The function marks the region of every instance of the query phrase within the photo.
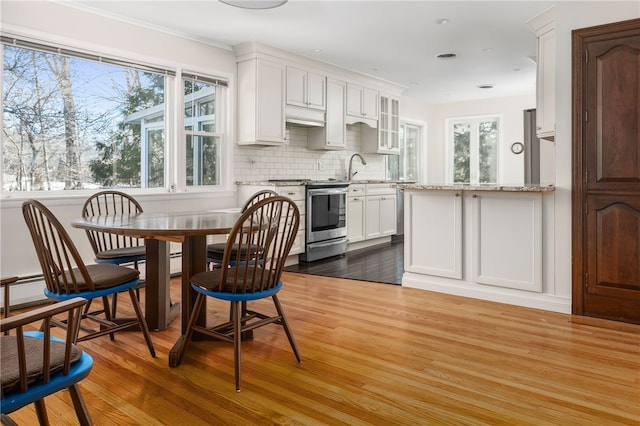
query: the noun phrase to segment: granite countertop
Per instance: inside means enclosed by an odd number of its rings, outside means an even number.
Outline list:
[[[272,186],[286,186],[305,185],[310,182],[345,182],[351,184],[388,184],[392,185],[403,184],[403,185],[408,183],[405,181],[401,181],[378,179],[380,180],[373,179],[365,180],[367,179],[348,181],[343,181],[335,179],[317,180],[306,180],[293,179],[291,180],[283,180],[271,181],[267,180],[257,181],[236,181],[235,185],[249,185]]]
[[[409,184],[403,184],[402,187],[406,190],[415,190],[436,191],[440,190],[445,191],[488,191],[511,192],[552,192],[556,190],[554,185],[543,186],[535,185],[520,186],[500,185],[490,184],[492,185],[445,185]]]

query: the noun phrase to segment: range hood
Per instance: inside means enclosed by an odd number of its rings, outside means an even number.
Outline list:
[[[299,126],[310,127],[325,127],[325,111],[317,110],[302,107],[287,105],[285,111],[285,121],[290,124]]]

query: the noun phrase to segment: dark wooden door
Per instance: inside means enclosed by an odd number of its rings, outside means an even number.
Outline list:
[[[631,322],[640,323],[640,19],[573,31],[573,82],[574,114],[573,215],[573,313]]]

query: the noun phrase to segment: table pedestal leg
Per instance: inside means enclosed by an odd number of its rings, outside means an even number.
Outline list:
[[[188,323],[195,301],[195,293],[191,288],[190,283],[190,279],[194,274],[205,271],[207,266],[206,243],[206,236],[189,236],[182,244],[182,298],[181,335],[170,351],[169,356],[169,366],[174,367],[178,366],[179,351],[185,336]],[[206,325],[206,300],[197,321],[198,325]]]
[[[146,280],[145,301],[145,317],[150,330],[161,330],[166,329],[179,313],[180,309],[180,304],[176,303],[172,305],[170,298],[170,243],[167,241],[148,239],[145,241],[146,253],[145,282]]]

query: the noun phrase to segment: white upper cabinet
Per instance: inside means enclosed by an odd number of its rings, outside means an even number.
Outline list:
[[[285,141],[285,65],[258,58],[254,58],[238,62],[238,104],[237,108],[238,138],[238,145],[283,145]]]
[[[347,115],[368,120],[378,120],[378,91],[373,89],[368,88],[354,84],[348,83],[347,86]]]
[[[556,117],[555,110],[555,66],[556,58],[555,15],[555,8],[550,8],[538,16],[528,22],[529,27],[537,34],[537,83],[536,98],[537,107],[536,116],[537,122],[536,124],[537,136],[542,139],[555,140],[555,134]]]
[[[366,153],[389,154],[399,154],[399,133],[400,127],[399,98],[381,93],[379,97],[380,101],[379,117],[377,129],[373,128],[361,128],[362,151]]]
[[[399,99],[390,96],[386,96],[381,94],[380,97],[379,135],[378,140],[378,152],[386,154],[399,154],[399,124],[400,120],[399,109]]]
[[[317,127],[309,128],[308,133],[308,149],[339,150],[346,149],[346,131],[345,116],[346,94],[346,83],[342,81],[327,78],[327,95],[326,122],[324,127]]]
[[[287,79],[286,104],[291,105],[315,109],[324,111],[326,108],[326,78],[322,75],[297,68],[289,66],[287,68]]]

